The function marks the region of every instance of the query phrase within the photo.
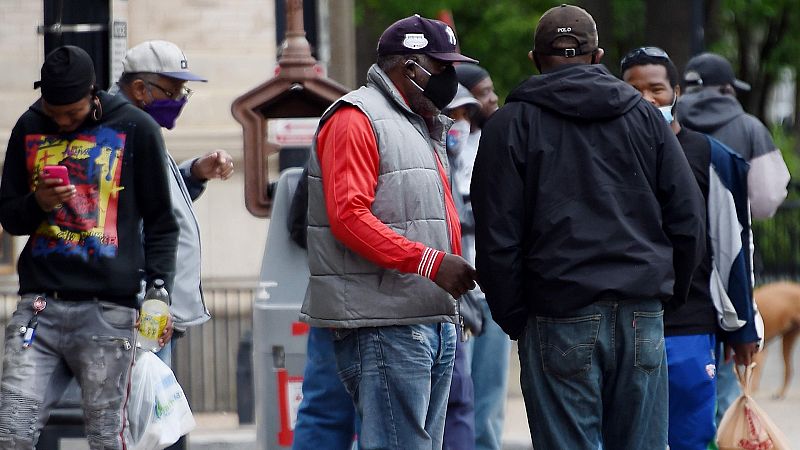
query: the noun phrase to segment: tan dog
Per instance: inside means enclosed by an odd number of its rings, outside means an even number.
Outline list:
[[[793,374],[792,355],[793,347],[800,333],[800,284],[791,282],[777,282],[761,286],[754,291],[754,297],[764,323],[765,345],[776,338],[782,338],[782,342],[784,366],[784,380],[782,388],[773,395],[774,398],[783,399],[786,395]],[[756,354],[754,359],[758,365],[754,371],[753,388],[757,389],[765,362],[766,348],[761,352]]]

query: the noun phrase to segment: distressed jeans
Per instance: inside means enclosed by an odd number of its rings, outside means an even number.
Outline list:
[[[425,450],[442,449],[445,417],[456,345],[455,325],[449,323],[423,324],[334,330],[334,348],[340,378],[354,402],[361,421],[361,430],[358,441],[360,450]]]
[[[23,336],[19,329],[26,326],[33,315],[33,296],[26,295],[21,298],[5,332],[4,368],[0,388],[0,449],[33,449],[43,426],[48,420],[50,410],[61,397],[73,374],[81,387],[83,408],[88,442],[92,450],[123,448],[123,440],[126,433],[124,412],[128,389],[130,370],[133,363],[135,338],[134,329],[137,313],[134,309],[100,301],[62,301],[48,298],[46,308],[38,314],[38,325],[33,343],[29,348],[22,348]]]
[[[667,448],[668,406],[668,384],[662,306],[659,300],[642,301],[598,302],[574,311],[567,317],[530,317],[520,340],[521,382],[534,448],[543,449],[595,450],[599,448],[618,450],[661,449]]]

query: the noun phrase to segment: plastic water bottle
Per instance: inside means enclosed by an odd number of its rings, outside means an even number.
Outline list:
[[[169,312],[170,297],[164,285],[164,281],[160,279],[155,279],[151,288],[147,291],[141,308],[138,345],[142,348],[154,352],[160,351],[158,340],[167,324]]]

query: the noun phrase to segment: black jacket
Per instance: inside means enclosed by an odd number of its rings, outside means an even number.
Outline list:
[[[495,319],[512,338],[518,338],[529,315],[565,316],[596,301],[656,299],[684,303],[693,271],[701,259],[705,243],[703,198],[679,144],[657,109],[645,101],[636,90],[613,76],[601,65],[573,65],[528,79],[510,94],[504,107],[493,115],[484,128],[473,174],[471,191],[476,222],[478,275]]]
[[[56,124],[42,112],[40,100],[33,104],[19,119],[10,136],[0,188],[0,222],[6,231],[15,235],[30,235],[18,261],[20,294],[58,291],[68,300],[80,300],[94,297],[136,308],[136,297],[143,275],[149,281],[160,277],[170,286],[174,274],[178,227],[172,212],[166,154],[160,128],[151,117],[122,98],[99,92],[103,112],[98,122],[90,118],[73,133],[60,133]],[[76,186],[76,196],[61,208],[46,213],[38,206],[33,193],[42,165],[67,165],[71,184]]]
[[[686,304],[678,309],[668,309],[664,314],[665,336],[704,334],[714,334],[717,330],[717,313],[713,303],[710,291],[710,284],[712,265],[710,247],[706,245],[703,253],[703,257],[693,275]],[[677,137],[683,149],[707,205],[709,188],[709,171],[711,163],[711,145],[709,139],[706,135],[691,130],[683,126]]]

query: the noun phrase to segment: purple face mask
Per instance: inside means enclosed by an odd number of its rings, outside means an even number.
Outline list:
[[[185,97],[180,100],[163,99],[155,100],[143,107],[144,111],[151,115],[160,126],[170,130],[174,128],[177,119],[188,100]]]

